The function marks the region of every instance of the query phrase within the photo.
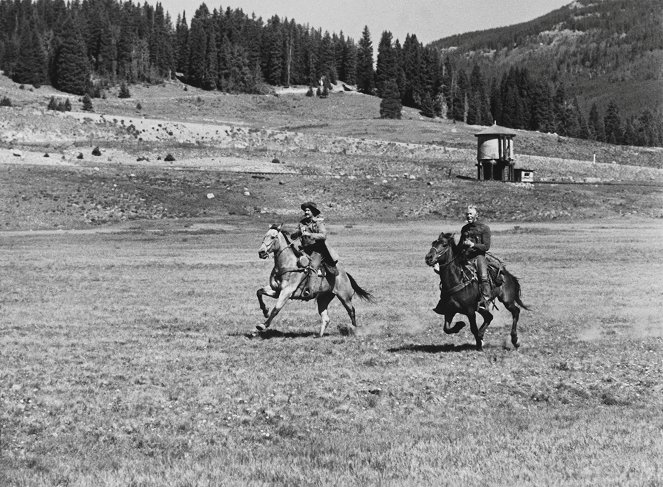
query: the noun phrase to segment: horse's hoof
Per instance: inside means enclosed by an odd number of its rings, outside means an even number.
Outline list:
[[[258,324],[257,326],[256,324],[256,328],[259,332],[263,332],[268,328],[263,324]]]

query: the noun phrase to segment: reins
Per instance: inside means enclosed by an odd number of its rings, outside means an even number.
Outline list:
[[[459,283],[451,288],[443,291],[450,296],[470,285],[472,281],[467,275],[465,269],[460,265],[462,274],[467,280],[463,281],[462,278]],[[443,264],[438,262],[439,258],[447,252],[449,251],[445,249],[443,252],[439,252],[436,248],[435,250],[436,255],[435,262],[439,264],[440,270],[448,267],[455,263],[461,256],[461,253],[456,253],[451,260]],[[449,244],[448,247],[452,247]]]
[[[289,248],[291,248],[296,257],[297,253],[294,247],[294,242],[289,239],[287,235],[280,230],[277,231],[283,236],[285,240],[287,245],[281,248],[280,248],[278,252],[274,254],[275,256],[275,261],[279,257],[282,252]],[[299,267],[291,269],[281,269],[277,276],[280,277],[285,274],[291,272],[304,272],[308,270],[310,266],[305,267],[307,268],[301,268]]]

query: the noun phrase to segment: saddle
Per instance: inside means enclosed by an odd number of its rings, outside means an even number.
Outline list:
[[[327,273],[326,269],[323,263],[323,259],[321,254],[317,252],[312,252],[310,256],[302,251],[298,258],[298,267],[303,269],[305,276],[301,283],[292,295],[293,298],[297,298],[305,300],[309,300],[315,297],[322,288],[326,279]]]
[[[464,276],[460,283],[455,287],[451,289],[443,288],[442,282],[440,285],[440,289],[443,294],[450,295],[468,285],[472,282],[479,282],[479,278],[475,259],[471,259],[463,262],[463,272]],[[491,290],[496,288],[502,285],[504,281],[503,276],[504,265],[499,259],[491,254],[486,254],[486,259],[488,268],[489,282]]]

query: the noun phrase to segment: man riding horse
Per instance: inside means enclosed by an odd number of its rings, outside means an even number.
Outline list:
[[[488,265],[486,259],[486,252],[490,249],[491,239],[491,230],[487,224],[478,221],[478,209],[473,205],[468,205],[465,215],[467,223],[461,228],[461,234],[459,243],[463,250],[466,262],[470,263],[474,262],[476,266],[481,296],[480,306],[488,310],[488,304],[492,299],[491,285],[489,276]],[[442,307],[442,299],[433,310],[439,314],[443,314]]]
[[[328,272],[334,276],[338,276],[338,270],[336,266],[338,259],[337,253],[327,245],[327,231],[320,211],[314,202],[309,201],[302,204],[301,208],[304,212],[304,218],[299,222],[298,229],[290,235],[292,239],[301,238],[302,250],[310,256],[314,251],[321,255],[324,264]]]
[[[468,262],[475,260],[483,303],[486,308],[491,298],[491,288],[486,257],[486,252],[490,249],[491,239],[491,231],[488,225],[478,221],[478,212],[475,206],[471,205],[467,207],[466,218],[467,224],[462,227],[460,241],[465,250],[465,255]]]

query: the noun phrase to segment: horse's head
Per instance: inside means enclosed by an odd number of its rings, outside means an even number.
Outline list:
[[[279,234],[281,230],[282,225],[272,224],[269,229],[265,235],[261,244],[259,248],[258,253],[259,258],[264,259],[268,257],[270,253],[278,251],[280,247],[279,238]]]
[[[440,262],[446,255],[445,261],[450,259],[455,245],[454,234],[450,233],[441,233],[438,238],[438,239],[432,242],[431,247],[425,257],[426,264],[431,267]]]

